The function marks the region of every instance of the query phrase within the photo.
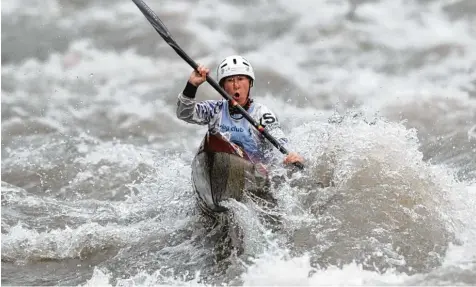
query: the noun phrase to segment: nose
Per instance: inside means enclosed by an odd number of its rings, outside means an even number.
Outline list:
[[[234,89],[239,88],[239,80],[237,78],[233,78],[233,87],[236,88]]]

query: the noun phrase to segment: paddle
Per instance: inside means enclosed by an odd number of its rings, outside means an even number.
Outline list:
[[[177,54],[191,66],[195,71],[198,67],[198,64],[185,53],[175,41],[169,31],[157,15],[141,0],[132,0],[154,28],[170,46],[174,49]],[[230,96],[226,92],[220,85],[208,75],[206,79],[209,84],[226,99],[230,101],[233,106],[237,107],[240,113],[268,140],[281,152],[287,156],[288,151],[271,135],[268,132],[264,127],[257,122]],[[300,169],[304,168],[303,163],[297,162],[293,164]]]

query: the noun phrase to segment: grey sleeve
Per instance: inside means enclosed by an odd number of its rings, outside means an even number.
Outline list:
[[[264,126],[271,136],[273,136],[285,149],[289,150],[288,140],[284,133],[282,129],[279,121],[275,114],[265,106],[261,106],[259,117],[259,121],[262,126]],[[272,152],[271,154],[274,154],[275,147],[267,140],[265,140],[263,148],[264,148],[265,154]]]
[[[278,119],[274,113],[270,110],[267,108],[263,106],[260,117],[260,124],[266,128],[270,135],[277,139],[279,143],[286,147],[288,140],[285,135],[285,134],[282,129]]]
[[[178,97],[176,113],[177,117],[182,120],[186,122],[195,124],[204,125],[208,124],[214,114],[218,104],[218,101],[209,100],[209,101],[196,102],[194,98],[190,98],[185,96],[181,93]]]

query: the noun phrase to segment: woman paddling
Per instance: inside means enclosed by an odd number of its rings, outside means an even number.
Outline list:
[[[189,123],[204,125],[208,125],[210,132],[214,133],[219,132],[227,136],[230,141],[242,147],[252,160],[267,163],[273,159],[273,146],[240,114],[238,109],[226,100],[210,100],[198,102],[195,99],[197,89],[206,79],[209,69],[199,64],[197,70],[193,71],[182,93],[178,95],[177,110],[177,117]],[[264,105],[256,102],[249,96],[255,77],[251,64],[244,57],[233,55],[224,59],[217,67],[217,80],[220,86],[242,107],[274,137],[278,140],[280,144],[286,147],[288,141],[284,134],[274,113]],[[289,152],[284,159],[284,164],[303,163],[305,159],[296,152]]]

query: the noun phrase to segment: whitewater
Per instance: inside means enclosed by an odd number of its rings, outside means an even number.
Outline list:
[[[243,253],[238,254],[229,249],[226,232],[200,213],[193,194],[190,164],[207,127],[185,124],[175,116],[176,101],[192,70],[157,34],[131,0],[110,1],[6,0],[2,1],[1,192],[1,285],[131,286],[292,285],[476,285],[476,46],[476,6],[472,0],[286,1],[151,1],[146,2],[165,23],[177,42],[194,60],[214,70],[219,61],[231,54],[243,54],[254,66],[257,79],[251,95],[277,114],[292,148],[306,158],[306,170],[292,174],[285,183],[271,190],[278,203],[275,209],[265,209],[249,194],[242,202],[226,201],[234,222],[243,232]],[[197,99],[220,99],[220,95],[206,83],[198,89]],[[278,225],[270,222],[270,218],[280,218]]]

